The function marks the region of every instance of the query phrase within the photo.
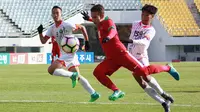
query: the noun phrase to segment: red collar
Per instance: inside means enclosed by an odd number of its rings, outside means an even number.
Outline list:
[[[142,24],[142,21],[139,22],[140,26],[142,26],[144,28],[148,28],[152,26],[150,25],[146,25]]]
[[[62,20],[56,25],[55,23],[56,28],[57,28],[61,25],[63,21]]]

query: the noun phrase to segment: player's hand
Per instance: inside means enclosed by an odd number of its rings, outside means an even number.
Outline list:
[[[89,41],[85,41],[85,51],[87,51],[91,48],[90,47]]]
[[[87,11],[82,11],[81,14],[83,15],[83,19],[88,21],[90,17],[89,16]]]
[[[39,34],[41,34],[43,32],[43,28],[44,30],[42,23],[37,29]]]
[[[106,43],[110,40],[109,37],[105,37],[104,39],[103,37],[102,43]]]

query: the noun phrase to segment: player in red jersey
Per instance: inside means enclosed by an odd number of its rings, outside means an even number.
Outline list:
[[[51,40],[52,41],[48,44],[52,44],[52,52],[51,56],[52,60],[51,63],[53,63],[55,59],[56,61],[56,58],[60,58],[61,54],[59,46],[55,39],[55,37],[52,37]]]
[[[116,27],[112,20],[108,17],[104,17],[104,8],[102,5],[99,4],[95,5],[91,8],[91,19],[86,12],[82,12],[83,17],[85,20],[92,21],[97,27],[99,40],[105,54],[106,58],[106,59],[99,64],[95,69],[93,73],[96,78],[101,84],[114,91],[114,92],[110,97],[109,95],[109,100],[115,101],[119,98],[121,98],[126,94],[116,87],[116,86],[110,79],[108,76],[110,76],[121,67],[124,67],[131,71],[132,71],[134,76],[142,76],[145,81],[148,80],[147,75],[163,72],[167,72],[178,80],[179,80],[179,74],[173,66],[169,65],[154,65],[144,66],[126,50],[125,46],[120,42],[116,28]]]

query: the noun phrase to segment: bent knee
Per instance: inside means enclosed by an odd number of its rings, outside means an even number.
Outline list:
[[[54,69],[53,71],[51,67],[49,67],[48,70],[47,70],[50,75],[53,75],[54,71]]]
[[[98,71],[100,70],[95,69],[93,72],[93,74],[95,77],[98,76]]]
[[[140,76],[147,76],[148,74],[147,70],[145,69],[147,68],[138,68],[134,70],[134,73]]]
[[[138,82],[140,86],[144,89],[147,87],[147,82],[143,80],[140,81],[142,82]]]
[[[102,70],[97,68],[93,71],[93,75],[96,77],[98,77],[102,74],[104,74]]]

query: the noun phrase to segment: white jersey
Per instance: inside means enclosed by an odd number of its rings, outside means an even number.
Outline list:
[[[61,45],[61,41],[64,36],[74,36],[72,35],[73,29],[76,29],[76,25],[74,24],[73,24],[66,22],[63,21],[57,28],[55,24],[54,24],[49,28],[46,34],[46,36],[50,37],[50,38],[54,37],[55,38],[57,43],[58,43],[59,46],[61,46],[60,43]],[[61,48],[62,55],[63,54],[65,53],[63,52]]]
[[[76,29],[76,25],[74,24],[62,21],[60,25],[57,28],[55,24],[52,25],[48,30],[45,37],[54,38],[55,38],[57,43],[58,43],[59,47],[61,47],[61,42],[62,38],[65,36],[73,36],[73,30]],[[61,49],[63,48],[60,48],[62,54],[60,58],[58,59],[61,60],[65,61],[66,68],[71,62],[73,63],[75,63],[71,61],[78,61],[78,59],[76,53],[66,53]],[[79,62],[75,62],[78,64],[79,64]],[[69,67],[71,67],[70,65]]]
[[[135,59],[141,60],[143,58],[147,58],[148,60],[148,55],[147,50],[149,46],[151,41],[155,35],[155,28],[154,30],[153,26],[149,25],[143,25],[141,21],[135,21],[134,23],[133,21],[132,27],[131,34],[129,38],[133,40],[133,43],[129,43],[128,45],[128,49],[131,54],[135,57],[137,58]]]

